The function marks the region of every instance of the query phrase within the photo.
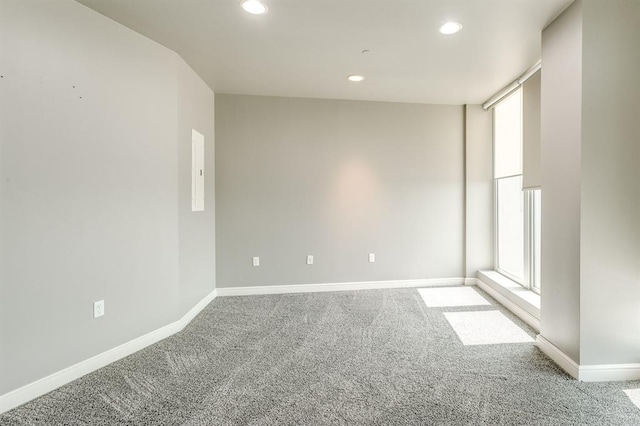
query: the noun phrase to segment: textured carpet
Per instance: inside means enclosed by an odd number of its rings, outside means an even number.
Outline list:
[[[427,308],[416,289],[386,290],[217,298],[183,331],[150,347],[0,416],[1,425],[81,424],[184,425],[282,424],[465,425],[640,425],[640,412],[622,390],[640,388],[640,382],[580,383],[565,375],[531,343],[464,346],[445,318],[444,312],[499,310],[533,337],[533,331],[486,295],[490,306]]]

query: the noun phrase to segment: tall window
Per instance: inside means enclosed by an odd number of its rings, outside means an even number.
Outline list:
[[[495,198],[495,270],[528,288],[538,291],[540,287],[540,190],[523,190],[522,161],[523,129],[522,90],[518,89],[499,103],[494,109],[494,176]]]
[[[533,238],[531,239],[533,259],[532,260],[533,264],[531,284],[532,289],[538,292],[540,291],[540,279],[541,275],[540,270],[541,248],[541,190],[539,189],[529,191],[531,195],[533,204],[532,208],[533,214],[532,224],[533,228],[531,234]]]

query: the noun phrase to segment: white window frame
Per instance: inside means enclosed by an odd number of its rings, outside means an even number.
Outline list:
[[[523,271],[524,280],[515,276],[508,272],[499,268],[499,237],[498,214],[498,205],[499,201],[498,188],[498,182],[502,179],[506,179],[516,177],[522,175],[515,175],[511,176],[506,176],[499,178],[493,178],[494,182],[493,188],[494,198],[494,203],[493,207],[494,219],[494,270],[502,275],[519,284],[526,287],[527,277],[526,250],[526,235],[525,236],[525,252],[524,273]],[[526,200],[522,200],[524,204],[523,209],[526,217],[527,206]],[[526,229],[526,221],[525,223],[525,227]],[[525,229],[525,234],[527,233]]]
[[[517,277],[499,268],[499,237],[498,214],[499,197],[498,194],[498,180],[522,176],[522,173],[510,176],[505,176],[498,178],[493,177],[493,207],[494,251],[494,270],[504,276],[530,290],[539,294],[540,288],[535,286],[536,280],[535,262],[534,258],[535,252],[535,223],[534,219],[535,209],[535,197],[534,190],[523,190],[522,198],[523,208],[523,233],[524,248],[523,253],[524,257],[523,262],[523,279]],[[493,115],[493,141],[492,139],[493,154],[492,158],[493,164],[493,176],[495,176],[495,109]]]

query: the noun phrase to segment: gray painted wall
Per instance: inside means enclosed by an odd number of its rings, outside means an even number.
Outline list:
[[[581,151],[582,59],[582,1],[578,0],[571,5],[551,24],[542,32],[542,62],[544,67],[541,84],[541,178],[542,192],[541,301],[541,334],[576,362],[580,363],[580,201],[581,175],[580,171]]]
[[[613,0],[608,2],[588,1],[583,6],[582,137],[581,248],[581,364],[640,363],[640,120],[640,2],[633,0]]]
[[[493,224],[493,119],[491,111],[486,111],[479,105],[465,105],[465,212],[466,222],[465,231],[466,235],[465,258],[466,277],[475,277],[478,270],[492,270],[494,265],[493,255],[494,251]]]
[[[577,1],[543,32],[542,117],[542,182],[543,192],[542,215],[542,302],[541,334],[581,365],[640,363],[640,208],[640,143],[640,88],[637,78],[640,71],[638,44],[640,37],[640,3],[630,0],[613,0],[607,2]]]
[[[191,141],[185,130],[192,120],[207,135],[209,155],[213,152],[213,96],[174,53],[73,1],[26,1],[0,2],[1,67],[0,92],[0,232],[0,395],[55,372],[179,319],[190,303],[213,289],[213,202],[202,217],[187,218],[184,204],[191,206],[184,191],[185,145]],[[179,248],[205,250],[209,262],[203,271],[182,260]],[[106,317],[92,319],[92,303],[103,298],[106,303]],[[209,156],[208,198],[213,198],[213,158]],[[179,105],[193,104],[193,109],[178,114]]]
[[[275,285],[453,277],[463,276],[463,213],[463,107],[226,95],[216,94],[216,201],[217,287]],[[260,256],[261,266],[252,268],[251,256]],[[307,254],[315,255],[315,265],[304,264]],[[376,253],[376,263],[368,263],[367,254]]]
[[[178,178],[179,196],[178,212],[179,218],[179,275],[181,302],[180,315],[185,314],[199,301],[213,290],[215,281],[215,189],[214,94],[208,87],[182,59],[177,56],[176,63],[178,90],[177,117]],[[192,129],[199,131],[205,137],[205,210],[200,212],[191,212],[192,185],[191,180],[191,150]]]

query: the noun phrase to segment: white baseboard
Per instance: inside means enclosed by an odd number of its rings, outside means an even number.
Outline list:
[[[401,288],[429,287],[463,285],[465,278],[442,278],[440,279],[427,279],[405,280],[383,281],[355,282],[312,284],[281,285],[273,286],[230,287],[216,289],[220,297],[230,296],[240,296],[270,294],[305,293],[310,292],[323,292],[376,289]]]
[[[536,346],[571,376],[581,381],[588,382],[615,381],[623,381],[640,380],[640,363],[620,364],[580,365],[574,361],[558,348],[542,336],[538,335],[536,339]]]
[[[629,364],[615,364],[593,365],[581,365],[579,368],[579,380],[587,382],[614,381],[621,381],[640,380],[640,363],[631,363]]]
[[[579,379],[579,365],[563,352],[545,338],[540,335],[537,335],[536,340],[536,346],[567,373],[574,378]]]
[[[464,278],[464,285],[470,286],[477,285],[478,279],[476,278]]]
[[[138,351],[180,331],[201,311],[213,300],[218,296],[215,289],[200,301],[181,318],[176,321],[88,359],[0,396],[0,414],[45,394],[81,377]]]
[[[518,317],[534,329],[535,331],[540,332],[540,323],[539,319],[535,317],[525,310],[479,279],[476,279],[476,285],[495,299],[501,304]]]
[[[216,288],[208,294],[191,308],[188,312],[184,314],[182,318],[176,322],[181,324],[179,331],[185,328],[198,314],[218,296],[218,292]]]

